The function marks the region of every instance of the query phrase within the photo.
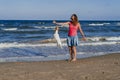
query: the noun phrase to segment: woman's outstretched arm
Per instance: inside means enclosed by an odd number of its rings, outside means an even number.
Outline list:
[[[68,22],[59,22],[53,21],[54,24],[60,25],[64,26],[62,25],[68,25],[70,23]]]

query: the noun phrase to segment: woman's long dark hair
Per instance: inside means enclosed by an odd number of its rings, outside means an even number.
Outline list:
[[[73,21],[71,21],[73,25],[77,25],[79,21],[78,22],[78,18],[76,14],[72,14],[71,19]],[[74,15],[74,21],[72,18]]]

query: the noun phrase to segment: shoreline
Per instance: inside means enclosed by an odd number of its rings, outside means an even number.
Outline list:
[[[87,58],[79,59],[75,62],[69,62],[65,60],[46,61],[30,62],[10,62],[0,63],[0,80],[120,80],[120,53],[115,53],[113,54],[109,54],[100,56],[96,56]]]
[[[0,58],[0,63],[7,63],[12,62],[10,63],[15,62],[42,62],[53,61],[57,61],[68,60],[70,55],[68,54],[64,55],[52,55],[47,57],[41,56],[32,56],[18,57],[12,57]],[[111,52],[107,53],[102,52],[94,53],[90,53],[86,54],[79,52],[81,53],[77,53],[77,58],[78,60],[83,59],[91,58],[96,57],[108,55],[113,54],[120,53],[120,52],[113,52],[109,53]]]

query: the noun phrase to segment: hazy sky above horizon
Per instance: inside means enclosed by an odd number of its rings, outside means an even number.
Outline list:
[[[23,19],[31,20],[35,19],[36,20],[47,20],[52,19],[50,20],[57,19],[68,20],[70,18],[71,14],[76,13],[78,16],[80,20],[120,20],[120,0],[0,0],[0,20],[7,19],[20,19],[25,20]]]

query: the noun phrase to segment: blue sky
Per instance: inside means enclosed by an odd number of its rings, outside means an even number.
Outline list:
[[[68,20],[70,17],[72,13],[76,13],[78,16],[80,20],[120,20],[120,0],[0,0],[0,20],[7,19],[20,19],[25,20],[23,19],[32,20],[32,19],[39,20],[47,20],[52,19],[50,20],[56,19],[60,19],[64,20],[64,19]]]

